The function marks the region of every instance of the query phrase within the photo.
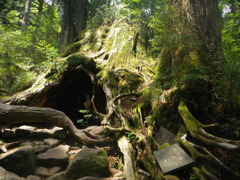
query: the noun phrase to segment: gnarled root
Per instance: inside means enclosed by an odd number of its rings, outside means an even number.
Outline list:
[[[240,149],[240,141],[231,140],[218,137],[215,136],[206,132],[203,128],[206,127],[210,127],[205,125],[204,125],[194,118],[192,114],[189,111],[187,107],[184,102],[181,102],[178,107],[178,110],[182,118],[187,129],[193,138],[195,138],[206,144],[211,145],[217,147],[223,148],[229,150],[235,151],[239,151]]]

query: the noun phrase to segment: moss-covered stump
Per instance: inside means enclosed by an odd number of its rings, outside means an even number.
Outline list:
[[[50,180],[59,180],[59,179],[63,180],[76,179],[81,178],[86,176],[97,177],[101,178],[110,176],[109,163],[107,154],[105,150],[99,149],[90,148],[86,148],[86,149],[81,150],[74,158],[70,163],[66,171],[62,173],[57,174],[49,179]]]

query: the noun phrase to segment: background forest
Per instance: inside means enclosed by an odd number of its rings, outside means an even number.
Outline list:
[[[205,153],[219,163],[219,169],[230,170],[225,166],[231,166],[234,179],[240,176],[239,167],[229,165],[239,163],[239,153],[235,158],[227,153],[218,149],[220,145],[215,142],[231,142],[218,138],[211,140],[211,135],[195,130],[205,128],[204,124],[216,125],[208,129],[208,132],[220,137],[230,139],[234,142],[240,138],[240,21],[240,3],[236,0],[213,0],[209,1],[169,0],[56,0],[0,0],[0,97],[10,96],[31,87],[41,74],[47,73],[50,77],[54,74],[59,75],[65,67],[62,60],[66,60],[69,67],[74,67],[87,58],[95,61],[97,65],[96,69],[98,82],[103,88],[107,86],[111,91],[110,95],[105,91],[107,103],[118,104],[112,108],[107,105],[109,111],[106,117],[99,112],[90,114],[85,110],[79,110],[84,116],[85,120],[89,120],[97,114],[100,118],[104,116],[101,123],[104,124],[106,119],[112,119],[108,115],[111,110],[115,112],[115,116],[112,121],[113,127],[122,125],[132,130],[128,135],[128,141],[137,144],[138,132],[146,128],[148,132],[146,136],[151,137],[160,126],[164,126],[179,136],[188,131],[191,135],[193,141],[210,149],[203,148],[198,152],[188,144],[182,142],[183,146],[190,151],[192,156],[196,156],[205,160]],[[209,172],[203,167],[199,165],[199,170],[195,168],[194,174],[186,175],[191,179],[209,179],[217,177],[223,180],[226,176],[219,174],[210,168]],[[142,160],[142,164],[151,175],[152,179],[161,179],[159,173],[153,170],[153,167]],[[116,103],[120,96],[128,93],[137,98]],[[146,147],[156,148],[149,137]],[[115,120],[124,119],[129,122],[123,125]],[[89,124],[78,120],[78,124],[84,127]],[[222,165],[209,151],[226,164]],[[91,62],[83,65],[92,69]],[[183,119],[185,127],[180,123],[178,119]],[[149,149],[145,147],[146,154],[148,155]],[[192,119],[192,123],[187,120]],[[198,141],[193,140],[195,137]]]
[[[2,96],[10,95],[25,89],[31,85],[39,74],[46,70],[46,67],[57,65],[56,59],[61,56],[60,50],[67,44],[75,43],[77,39],[66,42],[61,42],[61,27],[65,21],[69,21],[68,17],[64,16],[64,1],[25,0],[15,1],[9,1],[1,0],[0,3],[0,41],[1,47],[0,61],[1,65],[0,74],[0,92]],[[153,0],[149,1],[145,0],[101,1],[96,1],[92,0],[87,2],[86,8],[87,8],[86,26],[82,30],[97,28],[104,24],[113,22],[115,18],[130,23],[143,37],[147,57],[151,57],[157,60],[164,50],[179,47],[184,47],[189,49],[193,49],[200,45],[194,39],[195,34],[189,31],[190,27],[186,20],[179,13],[179,8],[173,6],[171,1],[159,0]],[[218,1],[220,12],[222,44],[224,64],[220,66],[221,75],[213,77],[210,81],[214,81],[214,92],[216,97],[221,101],[232,106],[239,107],[239,97],[240,87],[239,80],[240,73],[239,56],[240,52],[239,27],[239,20],[240,16],[239,7],[239,2],[232,0],[225,0],[223,1]],[[202,65],[196,67],[192,66],[191,73],[180,76],[182,66],[191,66],[191,64],[185,64],[181,66],[175,66],[166,70],[167,72],[163,73],[157,77],[154,83],[160,83],[162,90],[191,80],[213,76],[213,73],[208,66]],[[232,112],[228,123],[239,124],[233,115],[237,112]],[[237,130],[235,135],[240,136],[239,130]]]

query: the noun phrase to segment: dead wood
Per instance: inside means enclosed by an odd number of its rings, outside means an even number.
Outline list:
[[[139,179],[137,173],[136,163],[135,159],[135,155],[134,150],[132,146],[128,141],[126,137],[125,136],[118,140],[118,145],[120,149],[123,154],[124,160],[124,165],[123,170],[124,168],[124,174],[126,178],[127,179],[131,180],[135,180]]]

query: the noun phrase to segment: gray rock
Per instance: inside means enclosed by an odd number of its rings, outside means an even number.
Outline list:
[[[36,169],[35,174],[35,175],[43,177],[47,177],[52,176],[61,170],[61,167],[57,167],[49,168],[40,167]]]
[[[34,152],[37,154],[46,152],[49,148],[47,145],[37,145],[35,146],[34,147]]]
[[[65,166],[67,163],[68,157],[67,153],[69,149],[69,146],[65,145],[60,145],[43,153],[38,154],[37,157],[37,163],[41,166],[46,167]]]
[[[52,148],[58,146],[59,145],[59,141],[57,139],[49,138],[50,139],[46,139],[45,138],[44,143],[48,145]]]
[[[33,175],[29,175],[27,178],[27,180],[41,180],[41,178],[37,176]]]
[[[44,145],[44,142],[42,141],[34,141],[33,143],[34,147],[36,145]]]
[[[1,166],[7,170],[15,173],[20,176],[25,177],[26,177],[32,173],[34,171],[35,167],[35,156],[33,152],[33,148],[30,146],[23,146],[25,147],[21,147],[13,149],[7,152],[0,155],[0,166]]]
[[[48,132],[44,130],[39,130],[37,131],[31,132],[30,137],[33,138],[50,138],[51,136],[52,135]]]
[[[0,167],[0,179],[3,180],[25,180],[25,178],[20,177],[17,175],[4,169],[5,168]]]
[[[78,179],[86,176],[99,177],[109,177],[110,175],[109,164],[107,155],[106,151],[102,149],[87,148],[80,151],[79,152],[70,163],[66,171],[55,175],[49,178],[51,179],[48,180],[59,180]]]

